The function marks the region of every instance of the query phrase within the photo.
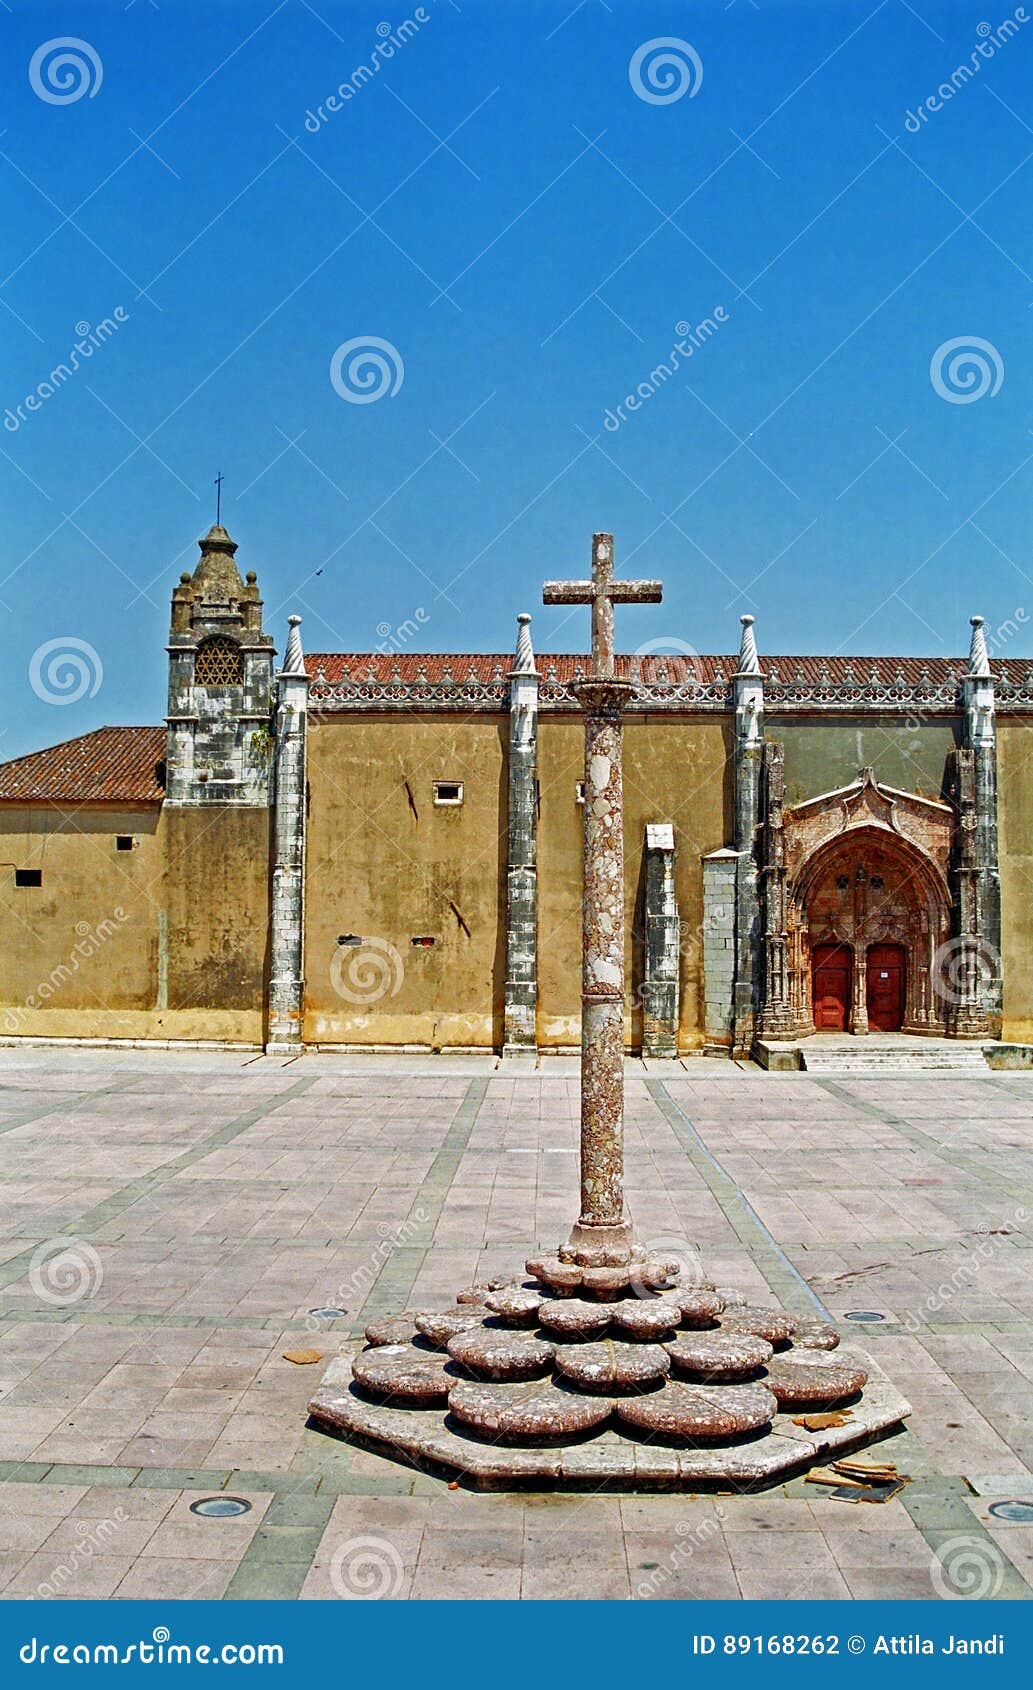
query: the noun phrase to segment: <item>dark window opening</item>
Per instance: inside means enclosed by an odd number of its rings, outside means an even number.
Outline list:
[[[463,783],[457,782],[435,781],[434,786],[434,804],[439,805],[461,805],[463,801]]]
[[[132,836],[116,835],[116,849],[119,851],[129,851],[133,849],[134,845],[134,840]]]
[[[223,636],[215,636],[202,642],[197,651],[194,679],[196,684],[213,686],[242,685],[244,680],[244,662],[242,653],[235,642]]]
[[[42,886],[42,871],[38,869],[15,869],[15,886],[21,888],[38,888]]]
[[[337,941],[339,946],[359,946],[363,943],[360,936],[350,933],[339,936]]]

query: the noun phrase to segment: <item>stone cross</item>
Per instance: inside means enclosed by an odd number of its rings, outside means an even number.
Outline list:
[[[620,582],[613,579],[613,538],[607,533],[593,537],[592,581],[548,582],[542,591],[545,603],[591,603],[593,676],[571,686],[585,715],[585,776],[584,783],[581,1092],[580,1143],[581,1201],[580,1216],[559,1256],[585,1266],[621,1266],[638,1254],[623,1195],[624,977],[625,932],[622,767],[622,710],[635,687],[614,676],[613,603],[660,602],[663,585],[656,580]]]
[[[592,641],[593,675],[597,678],[611,678],[614,674],[614,603],[654,603],[662,600],[662,583],[657,580],[614,581],[614,551],[612,534],[600,533],[593,536],[591,580],[549,581],[543,585],[543,601],[547,604],[590,604],[592,608]]]

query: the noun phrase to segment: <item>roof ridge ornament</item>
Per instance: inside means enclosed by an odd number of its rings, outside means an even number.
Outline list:
[[[302,645],[299,630],[302,619],[300,615],[294,614],[288,616],[289,632],[283,666],[281,673],[285,675],[293,675],[302,676],[306,674]]]
[[[530,632],[531,617],[529,613],[519,613],[517,617],[518,631],[514,664],[511,673],[515,675],[526,675],[533,676],[537,674]]]
[[[972,631],[969,659],[969,675],[980,677],[990,677],[990,672],[989,654],[984,630],[985,618],[980,615],[973,615],[970,619]]]
[[[740,618],[742,629],[738,666],[738,674],[743,675],[760,675],[760,665],[754,630],[755,617],[750,614],[743,614]]]

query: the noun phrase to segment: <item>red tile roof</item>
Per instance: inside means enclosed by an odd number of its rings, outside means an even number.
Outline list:
[[[0,803],[160,803],[165,793],[157,771],[165,756],[166,730],[162,726],[106,727],[37,752],[0,764]]]

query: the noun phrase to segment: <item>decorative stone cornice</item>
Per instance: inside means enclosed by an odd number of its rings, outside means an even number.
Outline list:
[[[764,707],[768,716],[818,712],[897,714],[919,718],[965,714],[964,684],[969,673],[963,658],[946,667],[941,661],[885,659],[874,660],[770,658],[762,674],[744,677],[757,686],[763,681]],[[335,667],[332,680],[319,666],[312,677],[311,701],[320,711],[441,710],[506,713],[512,671],[501,656],[461,672],[466,659],[430,658],[413,673],[411,659],[404,675],[396,662],[389,672],[383,660],[364,657],[356,668]],[[661,658],[618,658],[618,675],[628,675],[636,688],[626,707],[629,714],[674,712],[681,713],[734,711],[736,668],[731,658],[698,659],[698,673],[686,675],[684,663],[674,659],[669,671]],[[560,670],[556,660],[542,660],[539,670],[539,705],[544,712],[577,710],[576,685],[591,676],[588,661]],[[1033,713],[1033,662],[999,661],[992,679],[998,713]]]

